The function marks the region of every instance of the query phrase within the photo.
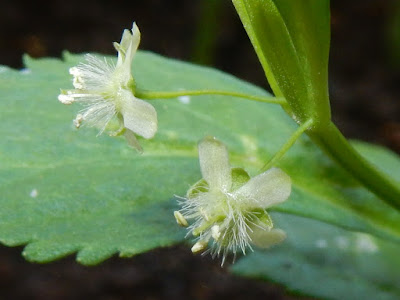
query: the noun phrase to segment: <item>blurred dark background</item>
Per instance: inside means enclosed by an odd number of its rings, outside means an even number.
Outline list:
[[[210,0],[82,1],[74,0],[32,1],[0,0],[0,63],[17,68],[23,68],[21,56],[24,52],[34,57],[59,57],[64,49],[76,53],[92,51],[107,54],[115,54],[111,42],[120,40],[122,29],[131,27],[132,21],[137,21],[142,33],[141,49],[153,51],[166,56],[212,66],[268,89],[264,74],[243,28],[229,0]],[[0,299],[221,299],[297,299],[301,296],[286,293],[280,286],[240,278],[227,274],[226,269],[220,269],[218,261],[191,255],[188,248],[181,246],[168,249],[160,249],[129,259],[114,258],[99,266],[89,268],[78,265],[72,257],[46,265],[29,264],[20,255],[22,248],[11,248],[0,247]],[[332,36],[330,62],[330,90],[334,120],[346,136],[385,145],[400,153],[400,0],[332,0]]]

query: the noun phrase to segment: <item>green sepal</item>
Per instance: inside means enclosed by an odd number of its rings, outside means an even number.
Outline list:
[[[265,228],[267,227],[271,229],[273,228],[273,222],[270,216],[266,210],[262,209],[256,209],[252,211],[257,217],[257,219],[251,221],[257,226],[261,226],[259,227]]]
[[[199,194],[200,193],[208,192],[209,186],[206,180],[202,179],[198,181],[193,185],[191,186],[187,192],[186,197],[189,199],[193,198]]]
[[[250,180],[250,176],[249,175],[244,169],[240,168],[232,168],[231,171],[232,180],[232,184],[231,191],[233,191],[239,188],[243,185],[248,181]],[[186,195],[187,198],[192,198],[199,194],[200,193],[207,192],[209,188],[209,186],[206,180],[202,179],[198,181],[195,184],[190,187]]]
[[[231,170],[232,182],[232,186],[231,190],[234,191],[241,187],[242,186],[250,180],[250,176],[244,169],[240,168],[232,168]]]

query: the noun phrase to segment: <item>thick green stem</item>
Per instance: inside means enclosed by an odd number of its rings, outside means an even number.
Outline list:
[[[213,95],[219,95],[228,96],[246,99],[253,101],[261,102],[278,104],[285,105],[286,103],[285,98],[279,98],[272,96],[263,96],[251,95],[243,93],[239,93],[231,91],[211,90],[196,90],[170,91],[149,91],[138,89],[135,90],[135,96],[141,99],[149,100],[156,99],[161,99],[174,98],[182,96],[190,96]]]
[[[349,143],[346,139],[331,121],[330,124],[320,129],[316,128],[311,129],[307,133],[313,140],[317,144],[337,162],[352,175],[357,179],[367,188],[381,198],[385,202],[395,208],[400,210],[400,193],[399,184],[395,183],[392,179],[381,172],[372,164],[362,157]]]
[[[301,135],[313,125],[313,121],[314,120],[310,119],[309,120],[303,123],[290,137],[287,141],[273,157],[266,163],[260,171],[264,171],[270,168],[283,157],[285,153],[289,150]]]

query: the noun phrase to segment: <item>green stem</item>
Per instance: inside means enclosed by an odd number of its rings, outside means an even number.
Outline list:
[[[320,129],[316,128],[311,129],[308,134],[313,140],[317,144],[337,162],[352,175],[357,179],[367,188],[381,198],[385,202],[393,207],[400,209],[400,193],[399,184],[395,183],[390,177],[379,171],[376,167],[361,156],[349,143],[346,139],[332,122]]]
[[[218,95],[229,96],[246,99],[259,102],[271,103],[285,105],[286,103],[285,98],[279,98],[272,96],[264,96],[250,95],[243,93],[239,93],[231,91],[211,90],[194,90],[172,91],[149,91],[138,89],[136,89],[135,93],[134,93],[136,97],[147,100],[158,99],[174,98],[182,96],[190,96],[213,95]]]
[[[262,172],[270,168],[283,157],[285,153],[289,150],[301,135],[306,131],[311,128],[313,124],[313,120],[309,119],[300,126],[291,136],[287,141],[273,157],[266,163],[261,170],[261,172]]]

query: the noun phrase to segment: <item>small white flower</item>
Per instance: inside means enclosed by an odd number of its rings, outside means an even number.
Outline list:
[[[214,138],[208,137],[199,142],[199,156],[201,171],[203,178],[190,188],[185,198],[179,201],[182,206],[181,210],[174,213],[176,220],[180,226],[188,226],[187,220],[193,220],[193,224],[188,227],[190,233],[199,238],[191,250],[195,253],[205,250],[212,238],[211,248],[204,253],[211,252],[213,257],[222,255],[222,265],[227,255],[231,251],[235,256],[238,251],[245,253],[247,248],[251,249],[251,244],[264,248],[283,241],[286,237],[285,232],[279,229],[273,229],[273,223],[266,209],[282,202],[288,198],[291,192],[291,181],[289,176],[278,168],[273,168],[252,178],[243,169],[230,167],[227,150],[224,144]]]
[[[134,22],[132,31],[125,30],[120,43],[114,43],[114,46],[118,52],[118,60],[115,66],[105,58],[101,59],[91,55],[86,55],[86,62],[74,67],[69,70],[70,74],[73,75],[73,85],[75,89],[62,91],[58,98],[63,104],[71,104],[75,102],[80,103],[85,106],[74,121],[75,126],[78,128],[84,123],[100,129],[100,134],[104,131],[111,119],[116,118],[120,124],[120,129],[111,135],[125,134],[129,144],[139,150],[140,146],[136,140],[135,133],[147,139],[152,138],[155,134],[157,130],[157,113],[152,105],[134,96],[135,88],[135,83],[131,74],[131,66],[133,58],[137,50],[140,40],[140,31]]]

